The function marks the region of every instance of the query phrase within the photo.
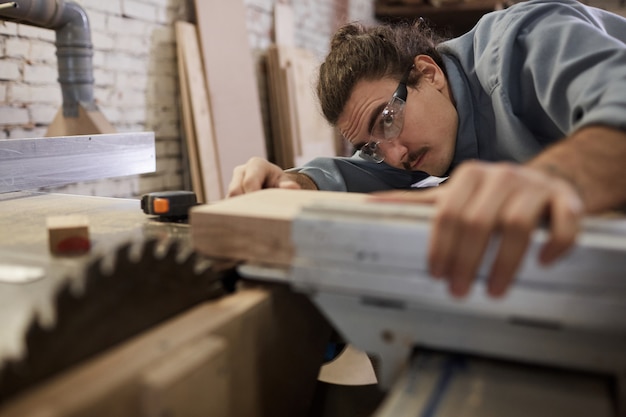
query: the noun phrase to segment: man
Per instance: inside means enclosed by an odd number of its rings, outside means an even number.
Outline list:
[[[366,28],[353,24],[341,28],[332,39],[330,51],[320,69],[318,93],[325,116],[358,151],[354,159],[319,159],[294,172],[287,172],[256,157],[235,170],[229,192],[231,196],[266,187],[301,188],[361,191],[373,177],[382,182],[375,189],[410,188],[416,171],[439,177],[451,176],[444,184],[418,193],[401,193],[388,199],[436,205],[429,251],[429,268],[434,277],[447,280],[451,293],[460,297],[466,295],[476,275],[489,241],[496,235],[499,239],[498,251],[487,278],[490,295],[501,296],[510,285],[527,248],[532,231],[546,219],[550,234],[539,255],[545,265],[562,256],[574,243],[583,215],[622,207],[626,201],[626,19],[573,1],[528,1],[484,16],[472,31],[456,39],[440,42],[422,25]],[[401,187],[391,185],[404,175]]]

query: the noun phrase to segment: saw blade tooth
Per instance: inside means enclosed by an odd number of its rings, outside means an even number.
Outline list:
[[[152,238],[141,242],[138,246],[138,257],[129,257],[128,260],[138,263],[140,263],[157,256],[158,249],[159,243],[159,239]]]
[[[177,263],[177,259],[179,251],[180,244],[178,239],[163,239],[160,243],[157,248],[155,255],[160,260],[167,259]]]

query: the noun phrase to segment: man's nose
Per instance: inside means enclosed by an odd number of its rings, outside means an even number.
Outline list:
[[[408,149],[405,145],[398,137],[390,141],[382,141],[379,143],[379,147],[385,157],[385,162],[392,165],[396,164],[401,163],[403,156],[407,153]]]

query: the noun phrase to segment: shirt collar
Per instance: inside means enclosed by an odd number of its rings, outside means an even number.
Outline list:
[[[467,79],[456,59],[448,55],[442,55],[447,75],[448,83],[455,101],[455,105],[458,115],[459,124],[457,134],[455,151],[452,163],[448,172],[449,172],[462,162],[471,159],[478,159],[479,155],[475,123],[475,111],[469,86]]]

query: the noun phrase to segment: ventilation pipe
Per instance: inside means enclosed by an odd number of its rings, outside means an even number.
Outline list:
[[[114,133],[115,129],[105,118],[98,109],[95,103],[93,89],[93,66],[92,62],[93,50],[88,16],[83,8],[72,1],[56,0],[17,0],[12,2],[3,2],[0,6],[0,19],[43,28],[55,30],[59,76],[58,80],[61,85],[63,105],[48,128],[46,136],[60,136],[105,133]]]

